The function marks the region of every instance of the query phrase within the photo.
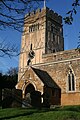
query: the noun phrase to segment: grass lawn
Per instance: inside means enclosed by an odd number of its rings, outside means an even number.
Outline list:
[[[80,120],[80,106],[66,106],[68,107],[64,107],[52,109],[44,109],[38,110],[40,109],[34,109],[20,108],[13,108],[1,109],[0,107],[0,120]]]

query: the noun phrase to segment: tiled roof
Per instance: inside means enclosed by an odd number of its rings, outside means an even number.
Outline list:
[[[32,69],[35,73],[40,79],[44,84],[45,85],[48,87],[55,88],[56,89],[60,89],[60,88],[51,77],[47,72],[36,68],[31,67]]]

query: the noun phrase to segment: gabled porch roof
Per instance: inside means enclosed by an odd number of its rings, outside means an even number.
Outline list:
[[[40,79],[44,84],[45,85],[48,87],[57,89],[61,89],[60,88],[55,82],[52,78],[47,72],[40,69],[35,68],[31,67],[32,69],[35,73]]]

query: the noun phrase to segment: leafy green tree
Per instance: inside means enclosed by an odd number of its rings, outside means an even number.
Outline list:
[[[71,25],[73,21],[73,16],[77,14],[77,8],[80,7],[80,0],[73,0],[72,7],[72,9],[67,12],[67,17],[64,18],[65,23]]]
[[[16,83],[17,85],[18,75],[18,69],[16,68],[10,68],[7,73],[6,75],[2,75],[2,73],[0,73],[0,87],[1,89],[6,88],[11,88],[9,89],[15,88]]]
[[[75,15],[78,13],[78,10],[77,10],[80,6],[80,0],[73,0],[72,6],[72,10],[71,8],[67,13],[67,15],[64,19],[65,24],[73,25],[72,24],[75,16],[76,17]],[[78,40],[79,40],[77,48],[79,51],[80,53],[80,31],[79,33]]]

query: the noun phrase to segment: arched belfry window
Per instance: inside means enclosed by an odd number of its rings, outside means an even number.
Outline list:
[[[71,69],[70,68],[68,75],[68,91],[75,91],[75,78],[73,73]]]

